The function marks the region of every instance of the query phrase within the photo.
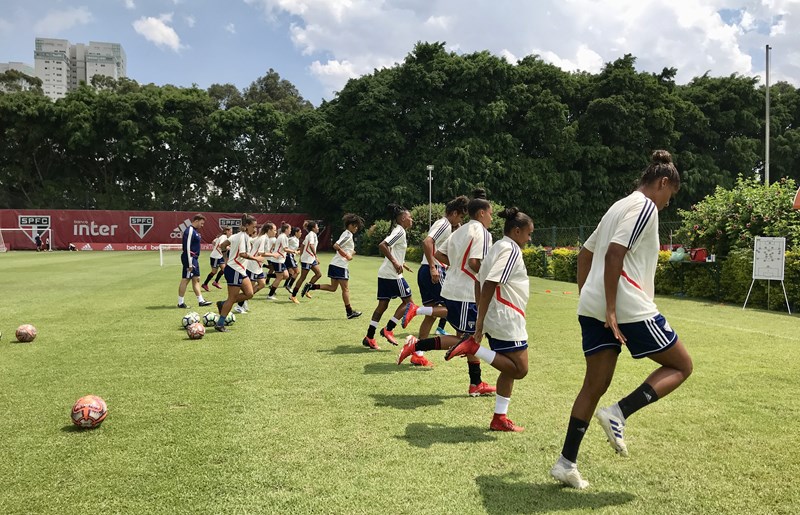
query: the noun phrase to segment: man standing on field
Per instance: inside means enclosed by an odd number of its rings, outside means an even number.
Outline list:
[[[205,222],[205,217],[201,214],[197,214],[192,219],[191,225],[184,230],[182,237],[182,252],[181,256],[182,270],[182,278],[179,286],[178,307],[185,309],[189,307],[185,304],[184,297],[189,281],[192,281],[193,290],[198,300],[199,306],[209,306],[212,302],[204,300],[200,289],[199,276],[200,278],[199,261],[199,256],[201,244],[201,237],[199,231],[203,226]]]

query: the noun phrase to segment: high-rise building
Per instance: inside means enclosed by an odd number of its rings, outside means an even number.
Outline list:
[[[6,63],[0,63],[0,75],[10,70],[14,70],[29,76],[35,77],[35,72],[34,68],[27,64],[20,62],[10,62]],[[24,80],[20,79],[18,82],[20,89],[25,90],[30,90],[30,85]],[[2,91],[3,86],[0,86],[0,91]]]
[[[44,93],[55,100],[63,97],[70,91],[79,87],[81,83],[90,83],[94,75],[102,75],[117,79],[126,76],[126,55],[121,45],[116,43],[96,42],[90,41],[88,45],[82,44],[72,45],[65,39],[36,38],[35,59],[35,75],[42,80]]]

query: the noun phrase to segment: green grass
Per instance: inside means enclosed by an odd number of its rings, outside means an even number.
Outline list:
[[[466,363],[444,363],[442,353],[432,353],[433,370],[394,365],[397,349],[381,342],[384,352],[367,352],[360,344],[373,308],[378,259],[359,257],[352,263],[352,304],[366,314],[358,320],[345,320],[340,295],[316,291],[314,299],[293,306],[282,289],[277,302],[254,300],[252,313],[240,316],[229,334],[208,333],[201,341],[189,341],[179,325],[183,311],[175,308],[179,266],[159,267],[155,253],[45,253],[1,254],[0,299],[0,401],[4,424],[0,445],[0,513],[434,513],[660,513],[795,513],[800,502],[796,478],[800,475],[798,378],[800,345],[796,316],[671,298],[658,298],[659,306],[687,346],[695,362],[695,374],[675,393],[631,418],[626,435],[631,458],[615,457],[598,425],[591,424],[578,461],[592,487],[584,493],[560,488],[547,475],[560,450],[569,410],[584,375],[574,285],[532,278],[528,317],[531,342],[529,375],[515,387],[509,415],[527,430],[519,435],[488,432],[494,399],[468,397]],[[95,431],[73,430],[68,414],[73,401],[89,392],[104,397],[110,410],[107,420]],[[613,402],[640,384],[654,364],[623,355],[605,402]],[[14,343],[13,330],[21,323],[34,323],[40,334],[32,344]],[[484,364],[484,378],[493,383],[498,373]],[[207,296],[214,301],[223,296],[216,290]]]

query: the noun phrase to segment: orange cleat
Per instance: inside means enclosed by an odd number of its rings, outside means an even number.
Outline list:
[[[405,343],[397,359],[397,364],[400,365],[408,356],[412,356],[413,361],[413,356],[416,350],[416,344],[418,340],[415,336],[411,335],[407,335]]]
[[[401,327],[406,328],[410,322],[416,315],[418,307],[413,301],[409,301],[406,305],[404,313],[401,320]]]
[[[380,332],[380,335],[384,337],[387,340],[393,345],[398,345],[398,343],[392,331],[387,330],[386,328],[382,328]]]
[[[494,394],[496,391],[496,387],[491,386],[484,382],[479,383],[481,384],[475,385],[470,385],[468,392],[470,396],[475,397]]]
[[[457,344],[448,349],[445,354],[445,360],[448,361],[456,356],[461,356],[474,355],[480,347],[478,343],[473,338],[471,334],[465,337]]]
[[[494,414],[492,421],[491,421],[489,429],[493,431],[516,432],[520,432],[524,431],[524,427],[518,426],[513,423],[505,414]]]
[[[427,367],[431,368],[434,366],[433,363],[428,360],[425,356],[420,356],[415,354],[411,356],[410,363],[415,366]]]
[[[362,345],[369,348],[371,350],[380,350],[380,348],[377,344],[375,339],[373,338],[369,338],[365,337],[362,341]]]

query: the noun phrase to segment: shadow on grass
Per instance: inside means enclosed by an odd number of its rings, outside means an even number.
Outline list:
[[[99,427],[91,428],[86,428],[80,427],[74,424],[70,424],[62,427],[60,431],[67,433],[90,433]]]
[[[486,428],[471,426],[454,427],[441,424],[412,423],[408,425],[404,436],[398,436],[397,439],[404,440],[415,447],[428,448],[435,444],[451,444],[470,443],[491,442],[496,440],[496,437],[488,432]]]
[[[401,372],[415,372],[419,371],[426,372],[433,370],[431,368],[403,365],[398,365],[392,361],[388,363],[384,362],[382,363],[371,363],[364,366],[364,374],[370,375],[381,374],[389,374]]]
[[[529,483],[517,481],[514,473],[496,476],[480,476],[476,478],[486,512],[491,515],[542,513],[554,511],[581,510],[593,510],[626,504],[635,499],[635,495],[625,492],[581,492],[561,485],[555,482],[549,483]]]
[[[322,318],[318,317],[301,317],[293,319],[296,321],[313,322],[324,321],[328,321],[329,319]]]
[[[350,345],[341,345],[337,347],[317,350],[317,352],[321,353],[325,353],[334,355],[362,354],[372,352],[365,347],[359,344],[354,344]]]
[[[463,396],[449,395],[404,395],[400,394],[392,395],[373,394],[372,396],[375,401],[375,407],[391,407],[397,409],[412,410],[421,407],[442,405],[446,399],[460,398]]]
[[[173,305],[157,305],[155,306],[146,306],[145,309],[150,310],[178,310],[177,306]],[[186,309],[190,309],[192,308],[188,308]]]

